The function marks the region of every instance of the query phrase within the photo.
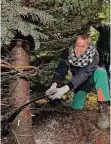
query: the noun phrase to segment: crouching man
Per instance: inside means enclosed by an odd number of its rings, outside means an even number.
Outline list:
[[[84,101],[87,94],[92,86],[95,86],[97,94],[97,98],[98,104],[99,114],[98,118],[97,125],[100,129],[105,129],[109,128],[109,121],[107,115],[107,103],[110,99],[109,92],[108,82],[106,70],[98,66],[99,60],[99,55],[97,51],[97,50],[93,44],[90,39],[90,36],[87,34],[83,34],[77,36],[74,43],[70,46],[70,48],[64,51],[60,62],[56,70],[54,75],[52,84],[50,88],[46,91],[46,95],[50,95],[51,100],[52,99],[59,99],[66,93],[70,90],[74,91],[72,106],[73,109],[83,109],[84,105]],[[59,83],[63,81],[69,69],[71,70],[72,76],[70,80],[67,84],[60,88],[57,88],[58,84]]]

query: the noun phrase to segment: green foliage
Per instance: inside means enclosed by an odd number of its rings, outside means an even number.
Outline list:
[[[102,19],[103,19],[102,22],[103,23],[110,23],[110,2],[111,1],[107,0],[103,8],[102,12],[99,12],[98,17]]]
[[[55,68],[57,67],[58,63],[58,61],[56,60],[51,60],[51,62],[47,64],[44,64],[41,72],[39,72],[39,80],[41,84],[45,84],[45,86],[49,86],[47,85],[51,84],[52,78],[55,72]]]
[[[91,40],[92,40],[95,45],[98,38],[99,33],[93,28],[91,28]]]
[[[2,24],[1,22],[2,30],[2,47],[4,44],[9,45],[11,40],[13,39],[17,31],[18,30],[22,35],[26,36],[31,35],[33,38],[35,42],[35,46],[37,50],[38,48],[40,38],[41,39],[45,40],[48,39],[48,36],[41,32],[40,29],[41,29],[40,25],[52,26],[50,25],[53,23],[54,19],[53,17],[44,11],[37,9],[35,9],[31,7],[26,7],[22,5],[21,0],[3,0],[2,3]]]
[[[107,2],[106,0],[106,4],[105,2],[102,10],[103,11],[98,12],[98,18],[101,19],[101,24],[104,24],[105,22],[105,24],[110,22],[110,4],[109,0]],[[91,27],[91,40],[96,44],[97,39],[99,34],[95,29]]]
[[[3,0],[2,3],[2,45],[5,44],[10,44],[10,42],[14,37],[17,31],[21,32],[24,36],[30,35],[33,37],[35,44],[35,49],[34,51],[36,56],[42,59],[42,66],[40,72],[37,77],[37,78],[34,79],[35,85],[35,91],[36,89],[36,82],[41,84],[47,86],[51,84],[51,80],[58,63],[61,54],[64,49],[68,48],[73,41],[76,35],[76,33],[79,33],[83,28],[87,29],[91,26],[87,24],[92,21],[96,18],[96,22],[101,12],[101,15],[106,12],[106,15],[104,15],[104,18],[109,17],[109,11],[108,6],[106,9],[106,5],[107,7],[109,3],[103,0],[69,0],[37,0],[31,1],[31,5],[29,5],[25,6],[21,4],[21,0]],[[96,31],[91,29],[91,38],[95,43],[98,35]],[[32,55],[31,56],[31,62],[35,62],[36,61],[36,57]]]

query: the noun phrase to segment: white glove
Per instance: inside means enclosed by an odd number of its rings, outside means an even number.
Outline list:
[[[50,95],[56,93],[57,91],[57,83],[53,83],[51,87],[45,92],[46,95]]]
[[[63,95],[69,91],[69,86],[67,85],[64,86],[60,88],[57,88],[57,92],[53,95],[52,95],[49,97],[53,100],[57,98],[58,99],[60,99]]]

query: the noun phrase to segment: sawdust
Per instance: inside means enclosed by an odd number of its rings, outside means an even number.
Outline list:
[[[96,124],[97,118],[97,112],[84,110],[72,110],[64,113],[58,113],[43,111],[35,116],[34,120],[33,131],[35,140],[37,144],[109,144],[109,131],[101,131],[101,130],[97,128]]]

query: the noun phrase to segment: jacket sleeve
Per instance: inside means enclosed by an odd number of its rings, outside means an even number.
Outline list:
[[[99,60],[99,55],[97,51],[96,52],[94,56],[93,61],[93,62],[86,66],[79,69],[77,74],[75,76],[71,76],[73,77],[71,78],[69,83],[67,83],[70,88],[71,90],[72,88],[72,90],[77,88],[91,76],[94,71],[98,66]]]
[[[65,76],[67,73],[69,68],[68,59],[68,49],[65,50],[65,52],[64,50],[60,61],[57,68],[56,67],[55,73],[53,77],[53,82],[60,82],[64,80]]]

